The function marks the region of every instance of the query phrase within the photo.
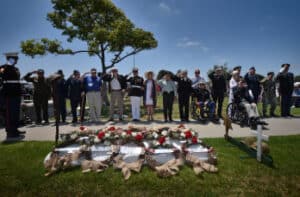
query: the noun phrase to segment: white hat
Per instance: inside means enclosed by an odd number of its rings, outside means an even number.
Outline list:
[[[235,75],[239,73],[239,71],[235,70],[232,72],[232,75]]]
[[[294,87],[296,87],[300,86],[300,82],[295,82],[294,85]]]

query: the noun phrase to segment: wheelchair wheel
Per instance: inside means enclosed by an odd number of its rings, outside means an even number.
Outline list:
[[[236,105],[237,104],[231,103],[227,106],[226,112],[229,117],[232,121],[238,121],[238,117]]]
[[[248,118],[249,120],[247,112],[246,113],[245,109],[239,109],[238,112],[238,117],[237,115],[238,119],[237,121],[241,123],[242,124],[249,126]]]
[[[197,107],[194,101],[193,103],[192,101],[191,106],[191,114],[193,119],[197,120],[198,119],[197,108]]]

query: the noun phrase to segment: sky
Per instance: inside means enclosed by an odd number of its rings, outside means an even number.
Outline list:
[[[150,70],[157,72],[162,69],[174,71],[181,69],[188,69],[190,77],[193,77],[193,71],[198,67],[201,71],[201,75],[206,76],[207,71],[215,65],[221,65],[225,63],[231,68],[237,65],[242,65],[244,74],[250,67],[255,66],[258,73],[265,74],[270,71],[278,72],[282,63],[291,63],[290,70],[296,74],[300,75],[300,0],[294,0],[159,0],[113,0],[116,6],[122,9],[126,15],[136,26],[152,32],[158,43],[158,48],[144,51],[121,62],[116,66],[120,73],[127,74],[134,65],[140,68],[140,73]],[[62,41],[63,45],[77,49],[86,49],[86,44],[79,41],[71,43],[66,43],[66,37],[62,36],[60,31],[53,28],[50,22],[46,20],[46,14],[52,10],[51,0],[1,0],[0,13],[0,63],[5,64],[5,58],[2,54],[6,52],[21,51],[20,46],[21,41],[29,39],[37,39],[45,37]],[[75,69],[79,69],[82,73],[88,71],[93,67],[100,69],[100,60],[96,57],[89,57],[86,53],[73,56],[58,56],[52,55],[31,57],[21,54],[17,65],[20,69],[22,74],[41,68],[45,70],[47,75],[52,73],[62,68],[67,76]]]

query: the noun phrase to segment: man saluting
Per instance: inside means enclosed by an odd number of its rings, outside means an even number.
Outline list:
[[[18,59],[18,53],[6,53],[5,55],[8,62],[0,67],[0,78],[2,78],[3,87],[1,91],[1,96],[3,96],[4,102],[6,107],[5,118],[6,126],[5,126],[7,134],[7,140],[18,140],[24,138],[22,134],[26,133],[18,130],[19,119],[20,113],[21,93],[20,74],[19,70],[16,66]]]

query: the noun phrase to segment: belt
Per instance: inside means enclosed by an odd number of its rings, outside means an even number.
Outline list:
[[[5,84],[9,84],[20,83],[20,81],[18,80],[7,80],[2,82]]]
[[[141,88],[141,86],[133,85],[130,86],[133,88]]]

